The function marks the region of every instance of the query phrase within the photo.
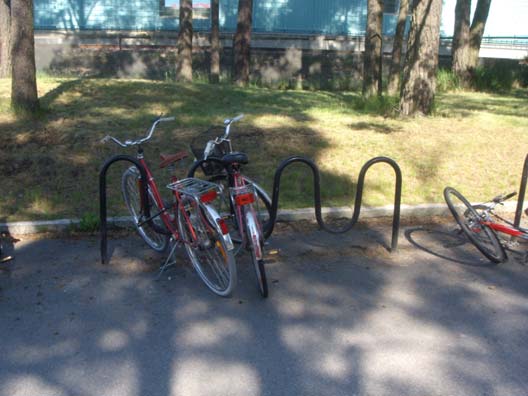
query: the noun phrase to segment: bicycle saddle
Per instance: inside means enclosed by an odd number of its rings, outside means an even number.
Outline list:
[[[247,164],[248,162],[248,158],[246,154],[241,152],[234,152],[227,154],[222,157],[222,162],[227,165],[235,163],[242,164]]]

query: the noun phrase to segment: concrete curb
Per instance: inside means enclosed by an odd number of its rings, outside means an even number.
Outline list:
[[[26,221],[6,223],[0,223],[0,231],[8,231],[14,235],[19,235],[34,234],[46,232],[62,232],[76,229],[80,223],[80,219],[58,219],[60,220],[40,221]],[[420,205],[401,205],[401,218],[440,216],[451,216],[446,204],[422,204]],[[278,211],[278,221],[290,221],[315,220],[315,213],[314,208],[301,208],[303,209],[283,210]],[[393,217],[393,205],[379,207],[365,207],[361,209],[359,220],[365,218]],[[353,211],[350,207],[340,207],[332,208],[326,207],[321,209],[324,216],[351,218]],[[131,217],[112,217],[108,219],[108,225],[116,227],[127,227],[131,225]],[[510,212],[515,211],[517,203],[511,201],[505,204],[501,211]]]

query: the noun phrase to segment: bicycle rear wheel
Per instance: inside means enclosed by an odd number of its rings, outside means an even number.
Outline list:
[[[263,253],[263,239],[262,232],[259,228],[258,221],[255,216],[253,208],[246,206],[245,209],[245,227],[247,242],[256,276],[258,289],[263,298],[268,298],[268,287],[266,274],[264,266]]]
[[[199,276],[210,290],[217,295],[225,297],[229,296],[235,287],[237,278],[235,260],[232,250],[228,249],[226,242],[218,224],[220,218],[214,209],[207,205],[198,204],[192,197],[183,196],[178,217],[178,226],[181,238],[184,242],[185,248],[190,259]]]
[[[126,205],[133,219],[135,227],[142,238],[149,247],[158,252],[164,252],[168,245],[169,236],[157,232],[148,223],[143,223],[145,219],[144,213],[145,211],[142,206],[140,194],[141,182],[139,170],[134,165],[125,171],[122,176],[122,194]],[[151,215],[159,213],[161,210],[154,199],[153,194],[149,186],[147,184],[148,196],[148,205],[150,205],[150,211]],[[159,215],[151,220],[161,229],[165,229],[165,225]]]
[[[465,198],[461,193],[450,187],[446,187],[444,191],[444,197],[451,213],[467,237],[484,256],[494,263],[500,263],[506,260],[506,254],[495,233],[490,227],[481,222],[482,218],[477,211]]]

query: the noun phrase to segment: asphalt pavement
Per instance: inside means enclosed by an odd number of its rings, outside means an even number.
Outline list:
[[[260,299],[248,255],[238,257],[239,283],[232,298],[217,298],[202,284],[182,251],[176,264],[155,280],[162,257],[152,252],[134,234],[109,240],[111,260],[107,266],[100,265],[98,237],[52,238],[25,239],[16,245],[15,260],[0,268],[0,395],[70,396],[223,395],[392,395],[528,395],[528,269],[516,254],[505,264],[491,265],[476,250],[446,225],[402,227],[398,252],[389,253],[390,226],[382,224],[358,227],[345,235],[330,235],[309,225],[282,224],[269,242],[266,267],[270,283],[270,298]]]

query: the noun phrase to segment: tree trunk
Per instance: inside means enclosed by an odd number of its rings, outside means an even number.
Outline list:
[[[219,83],[220,69],[220,47],[219,24],[219,0],[211,0],[211,36],[210,63],[210,82],[214,84]]]
[[[37,92],[34,41],[33,10],[33,0],[11,0],[11,15],[12,71],[12,80],[11,101],[14,108],[33,112],[39,109],[39,105]]]
[[[409,0],[400,0],[400,4],[397,24],[393,41],[392,57],[389,74],[388,89],[388,95],[397,95],[399,91],[401,67],[401,55],[407,17],[409,6]]]
[[[10,0],[0,0],[0,78],[5,78],[11,76],[11,54],[10,41],[11,35],[10,31],[11,19],[11,13]]]
[[[192,0],[180,0],[180,6],[179,17],[180,27],[178,39],[178,58],[176,72],[176,78],[181,81],[192,82],[192,43],[193,35],[192,12]]]
[[[233,64],[234,68],[233,73],[233,81],[238,85],[244,86],[248,84],[249,80],[250,54],[250,46],[252,22],[252,14],[253,0],[239,0],[238,7],[238,16],[237,29],[234,38],[233,46],[234,52],[234,57]]]
[[[442,0],[414,0],[412,20],[407,47],[406,64],[404,70],[400,101],[400,110],[403,115],[428,114],[432,111],[436,86],[436,74],[438,63],[438,58],[440,31],[440,21],[442,5]]]
[[[381,79],[382,35],[383,0],[367,0],[367,23],[365,39],[364,65],[363,76],[363,87],[362,91],[364,96],[370,97],[376,94],[381,95]]]
[[[459,79],[461,86],[467,86],[470,82],[471,78],[471,74],[469,70],[469,48],[470,24],[471,0],[457,0],[455,11],[455,22],[453,39],[452,44],[452,71]]]
[[[470,30],[469,47],[469,57],[468,68],[472,71],[478,66],[479,58],[479,53],[483,35],[485,30],[485,26],[488,18],[491,0],[478,0]]]

